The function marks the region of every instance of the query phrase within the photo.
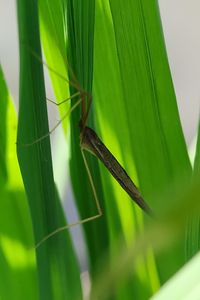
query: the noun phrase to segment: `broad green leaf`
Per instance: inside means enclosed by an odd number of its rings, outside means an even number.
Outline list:
[[[1,113],[0,128],[1,143],[0,150],[0,267],[1,271],[0,292],[0,299],[8,300],[13,299],[19,300],[25,298],[32,300],[38,299],[38,290],[36,272],[36,268],[34,251],[29,251],[33,243],[32,230],[29,211],[17,160],[16,151],[16,131],[17,121],[13,103],[6,85],[1,67],[0,68],[0,109]]]
[[[191,175],[191,169],[180,123],[175,96],[168,64],[160,21],[158,6],[156,1],[116,1],[102,1],[97,1],[96,10],[96,23],[94,61],[94,103],[99,131],[104,142],[117,157],[131,176],[140,187],[144,197],[155,211],[164,204],[159,202],[164,192],[169,188],[175,191],[177,183],[183,179],[187,182]],[[184,238],[179,244],[173,243],[166,253],[156,257],[156,267],[151,248],[145,262],[139,264],[136,282],[134,286],[137,297],[146,298],[148,294],[158,288],[158,280],[164,282],[181,267],[184,261]],[[110,235],[114,241],[119,231],[118,223],[122,224],[127,243],[132,242],[132,235],[142,227],[141,213],[138,209],[135,216],[133,205],[128,198],[106,172],[102,170],[103,185],[110,225]],[[116,209],[121,219],[117,220]],[[155,272],[157,265],[159,272]]]
[[[37,8],[37,2],[22,0],[18,2],[18,17],[19,29],[20,51],[20,100],[18,130],[17,146],[18,158],[23,179],[29,203],[33,225],[35,245],[51,232],[65,224],[65,220],[64,216],[54,183],[49,136],[39,141],[36,140],[48,133],[48,122],[42,65],[40,61],[36,59],[35,55],[41,57]],[[40,299],[81,299],[81,292],[79,270],[68,231],[64,231],[46,240],[36,250],[38,276]]]

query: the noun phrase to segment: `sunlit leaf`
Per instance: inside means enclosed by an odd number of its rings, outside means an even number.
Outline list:
[[[37,245],[45,236],[61,226],[65,225],[65,220],[64,216],[54,183],[49,136],[39,141],[36,140],[49,132],[48,123],[45,92],[43,74],[41,61],[37,59],[34,54],[41,57],[37,8],[37,1],[28,1],[20,0],[18,4],[19,37],[20,43],[20,100],[18,130],[17,147],[18,157],[21,171],[29,203],[32,219],[34,231],[34,244]],[[40,299],[81,299],[81,293],[79,269],[73,249],[68,231],[65,231],[53,236],[37,247],[36,252]]]

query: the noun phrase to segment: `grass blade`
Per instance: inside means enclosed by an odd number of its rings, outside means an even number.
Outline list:
[[[199,227],[200,221],[200,216],[198,216],[196,217],[188,220],[188,226],[186,234],[186,258],[189,259],[195,254],[199,251],[200,247],[200,238],[199,240],[200,232],[200,225]],[[197,141],[195,157],[194,168],[193,175],[194,177],[198,177],[200,173],[200,123],[199,125]]]
[[[194,166],[194,173],[198,175],[199,173],[200,175],[200,123],[199,121],[198,134],[196,149],[195,161]]]
[[[66,35],[63,24],[65,20],[66,2],[61,0],[58,1],[54,0],[44,0],[39,1],[40,23],[40,30],[42,42],[43,50],[44,48],[45,57],[49,67],[56,72],[58,72],[62,77],[62,78],[53,72],[49,72],[55,95],[58,103],[65,99],[69,98],[69,91],[67,77],[68,79],[68,72],[66,42]],[[59,107],[61,117],[70,108],[70,104],[71,103],[67,102]],[[67,117],[63,122],[64,127],[66,131],[69,121]]]
[[[0,150],[0,229],[0,266],[2,277],[1,275],[0,290],[0,298],[5,300],[14,299],[19,300],[25,297],[33,300],[38,299],[38,286],[36,278],[36,267],[34,251],[30,251],[30,248],[33,243],[32,229],[29,211],[17,160],[16,151],[16,115],[13,103],[8,90],[4,79],[3,72],[0,65],[0,109],[1,113],[0,128],[1,143]]]
[[[67,8],[68,32],[69,63],[81,87],[86,91],[91,94],[92,90],[93,70],[93,50],[95,6],[95,1],[88,0],[80,4],[79,0],[71,1],[69,0]],[[80,109],[78,110],[71,115],[71,150],[72,156],[70,166],[72,180],[74,192],[81,219],[96,215],[97,211],[92,191],[83,161],[80,149],[79,130],[78,125],[80,118]],[[92,272],[92,276],[96,277],[97,271],[98,260],[108,247],[108,240],[106,220],[104,217],[84,225],[84,229],[86,234],[86,239],[89,252],[90,268]],[[98,197],[101,202],[101,206],[104,211],[103,195],[101,187],[101,183],[97,159],[86,153],[87,160],[90,168],[97,192]],[[89,124],[93,125],[93,117],[91,113],[90,116]],[[74,89],[70,88],[72,94],[74,93]]]
[[[154,210],[163,204],[159,203],[162,194],[170,187],[175,190],[177,184],[184,176],[186,183],[191,175],[191,169],[178,113],[176,101],[168,64],[160,21],[158,6],[156,1],[110,1],[110,7],[106,1],[97,1],[96,10],[96,17],[94,77],[94,85],[95,111],[99,129],[102,138],[105,143],[116,156],[140,188],[144,197]],[[140,283],[133,284],[135,289],[143,300],[151,291],[157,289],[159,285],[158,281],[163,282],[184,263],[184,239],[179,245],[173,244],[166,254],[161,255],[155,259],[150,249],[146,262],[140,264],[137,274]],[[106,174],[102,169],[103,186],[106,197],[106,206],[112,233],[117,231],[118,222],[122,224],[127,244],[132,238],[132,234],[142,227],[141,213],[136,209],[137,218],[126,196]],[[112,198],[117,199],[117,207],[113,208],[113,203]],[[121,220],[117,222],[116,209]],[[159,270],[159,275],[156,271],[157,266]],[[174,262],[169,265],[169,260]],[[144,288],[145,281],[146,293]]]
[[[37,1],[26,1],[22,0],[18,2],[18,14],[20,46],[20,104],[18,130],[18,157],[25,187],[29,202],[33,224],[35,244],[48,234],[57,228],[65,224],[65,220],[54,184],[49,137],[28,147],[26,143],[31,143],[48,132],[48,124],[42,64],[32,54],[30,49],[41,58],[41,53],[39,39],[37,5]],[[40,299],[81,299],[81,294],[79,270],[69,235],[69,232],[65,231],[49,239],[38,248],[36,252],[40,293]]]

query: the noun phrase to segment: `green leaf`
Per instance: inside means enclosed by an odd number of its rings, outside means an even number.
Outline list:
[[[92,90],[93,70],[93,46],[94,32],[95,10],[95,1],[87,0],[83,3],[78,0],[72,1],[68,0],[67,3],[68,38],[69,64],[74,74],[69,73],[72,82],[75,75],[79,90],[84,90],[91,95]],[[79,211],[82,221],[86,218],[94,216],[98,213],[90,183],[83,160],[80,149],[80,138],[79,140],[80,131],[78,126],[81,116],[81,108],[78,108],[71,116],[71,154],[70,168],[74,193]],[[91,222],[85,224],[84,227],[89,255],[90,269],[93,277],[95,277],[98,272],[98,263],[103,253],[107,250],[109,243],[108,237],[107,220],[104,218],[99,218]],[[101,182],[97,159],[86,153],[87,161],[89,165],[90,172],[92,172],[92,176],[100,204],[104,212],[104,206],[103,195],[101,187]],[[92,114],[89,115],[89,125],[94,123]],[[76,90],[71,85],[70,90],[72,96]]]
[[[187,259],[189,259],[195,254],[199,251],[200,247],[200,241],[199,237],[200,231],[200,225],[199,227],[200,221],[200,217],[199,215],[194,218],[188,220],[188,225],[186,235],[186,255]],[[193,175],[194,177],[198,177],[200,173],[200,122],[199,124],[198,133],[196,149],[195,158]]]
[[[64,29],[63,23],[65,20],[65,15],[66,5],[65,1],[46,0],[39,1],[40,23],[40,28],[42,43],[45,55],[46,60],[48,64],[47,67],[50,71],[50,75],[56,98],[58,103],[69,97],[68,78],[68,64],[66,54],[66,33]],[[69,102],[67,102],[59,107],[60,112],[62,117],[65,112],[69,109]],[[67,117],[63,122],[64,127],[66,131],[69,120]]]
[[[177,183],[182,180],[189,181],[191,174],[191,169],[178,113],[176,101],[168,64],[160,21],[158,6],[156,1],[136,1],[110,1],[110,5],[105,1],[97,1],[96,10],[96,22],[94,60],[94,98],[95,112],[99,131],[104,142],[116,156],[136,183],[138,183],[146,201],[150,204],[154,211],[158,210],[161,205],[162,194],[169,188],[175,191]],[[150,248],[146,261],[140,261],[137,274],[138,281],[132,285],[138,298],[144,299],[159,287],[159,281],[164,282],[181,267],[184,261],[184,238],[179,244],[173,243],[166,253],[155,258]],[[134,213],[135,207],[108,174],[102,169],[103,186],[106,199],[107,212],[110,224],[110,234],[114,241],[119,231],[119,222],[122,224],[127,245],[132,241],[132,235],[142,227],[141,211]],[[116,209],[121,220],[117,219]]]
[[[20,49],[20,101],[18,131],[17,146],[18,158],[29,203],[33,225],[35,245],[50,233],[61,226],[65,225],[65,219],[54,183],[49,136],[39,141],[36,140],[49,132],[48,123],[45,92],[42,65],[40,61],[36,58],[41,56],[39,37],[37,6],[37,2],[22,0],[18,2],[18,14]],[[40,299],[81,299],[81,293],[79,269],[73,249],[68,231],[63,231],[47,240],[38,247],[36,253],[37,262]]]
[[[0,298],[5,300],[14,299],[18,300],[24,298],[36,300],[38,296],[38,289],[36,277],[36,268],[34,251],[30,251],[30,248],[33,243],[32,229],[29,211],[17,160],[16,151],[16,115],[13,103],[8,90],[4,79],[3,72],[0,65],[0,109],[1,113],[0,128],[1,143],[0,150],[0,237],[0,266],[2,277],[1,275],[0,288]]]
[[[196,150],[195,160],[194,167],[194,172],[196,176],[197,174],[197,177],[200,173],[200,122],[199,120],[198,133],[197,141]]]

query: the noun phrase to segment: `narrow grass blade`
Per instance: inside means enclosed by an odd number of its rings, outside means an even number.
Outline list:
[[[194,173],[198,175],[200,174],[200,122],[199,120],[198,135],[196,149],[195,159],[194,166]]]
[[[19,300],[23,298],[34,300],[38,300],[38,287],[36,273],[36,267],[34,251],[30,251],[30,248],[33,243],[32,229],[30,215],[17,160],[16,151],[16,131],[17,121],[13,103],[6,85],[1,67],[0,65],[0,109],[1,113],[0,126],[1,145],[0,146],[0,267],[1,271],[0,290],[0,298],[5,300],[14,299]]]
[[[51,79],[56,99],[58,103],[65,99],[69,97],[68,77],[68,73],[66,35],[65,28],[63,25],[65,21],[66,5],[66,1],[60,0],[39,0],[40,24],[40,28],[42,43],[47,64],[55,73],[52,71],[49,72]],[[61,117],[70,107],[70,102],[67,102],[59,107]],[[66,131],[69,120],[67,118],[63,121],[63,125]]]
[[[37,1],[28,1],[20,0],[18,4],[19,37],[20,43],[20,102],[18,132],[17,145],[18,158],[31,212],[34,231],[34,239],[36,244],[49,233],[61,226],[65,225],[65,218],[58,197],[54,182],[49,137],[30,146],[26,144],[31,143],[48,132],[48,124],[43,74],[41,61],[36,60],[30,49],[40,57],[41,55],[38,26]],[[81,294],[79,270],[69,235],[69,232],[65,231],[51,238],[37,248],[36,252],[38,272],[38,278],[40,290],[40,299],[81,299]]]
[[[74,1],[68,0],[67,13],[69,63],[81,87],[90,94],[92,93],[93,67],[93,46],[94,32],[95,10],[95,1],[87,0],[83,2],[76,0]],[[97,209],[95,203],[94,198],[84,163],[82,158],[79,144],[80,142],[79,136],[80,134],[78,125],[80,118],[80,108],[71,117],[71,150],[72,156],[70,166],[73,187],[81,219],[92,216],[97,215]],[[90,268],[92,272],[92,276],[96,276],[98,261],[107,248],[109,243],[108,238],[108,232],[106,223],[106,219],[103,217],[84,225],[84,229],[86,234],[86,239],[89,252]],[[98,165],[97,159],[85,153],[93,179],[103,213],[105,212]],[[92,114],[90,114],[89,122],[92,126],[93,124]],[[74,93],[74,89],[70,89],[72,95]]]
[[[186,234],[186,257],[187,261],[189,259],[200,250],[200,216],[198,216],[196,217],[188,220],[188,226]],[[196,149],[194,167],[193,174],[194,178],[198,177],[200,173],[200,124],[199,122],[198,135]]]

